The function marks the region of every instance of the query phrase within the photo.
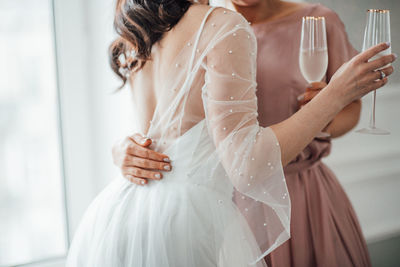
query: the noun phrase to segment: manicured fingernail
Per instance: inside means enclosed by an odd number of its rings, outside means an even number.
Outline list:
[[[158,173],[157,172],[154,176],[156,177],[154,178],[160,179],[161,177],[162,176]]]
[[[165,165],[164,168],[164,170],[168,170],[168,172],[171,168],[170,165]]]
[[[297,100],[300,101],[304,99],[304,95],[301,95],[297,97]]]
[[[394,53],[395,54],[393,54],[395,59],[399,58],[398,57],[398,55]]]
[[[163,161],[169,163],[171,162],[169,158],[164,158]]]
[[[143,181],[142,179],[141,184],[144,185],[145,183],[144,179]]]
[[[148,139],[146,138],[144,139],[142,139],[141,142],[143,144],[145,144]]]
[[[386,42],[386,44],[389,48],[391,44],[390,42]]]

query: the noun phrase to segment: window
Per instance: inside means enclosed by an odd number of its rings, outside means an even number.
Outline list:
[[[64,200],[64,182],[63,182],[58,97],[53,24],[52,2],[48,0],[0,0],[0,194],[0,266],[8,266],[40,261],[65,255],[67,248],[67,235],[66,212]]]

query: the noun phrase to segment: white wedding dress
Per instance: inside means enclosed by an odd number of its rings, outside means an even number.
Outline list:
[[[192,6],[178,24],[160,42],[153,46],[151,60],[146,63],[144,68],[131,77],[132,92],[136,113],[145,133],[155,141],[151,148],[171,156],[173,168],[171,172],[165,172],[162,181],[151,181],[145,186],[134,185],[122,177],[118,177],[100,193],[89,207],[75,235],[67,260],[67,267],[225,267],[266,266],[262,258],[289,238],[290,212],[290,202],[281,164],[279,144],[271,129],[260,127],[257,122],[256,75],[256,40],[246,20],[238,14],[221,8],[209,9],[199,28],[172,60],[168,61],[168,53],[164,48],[188,16],[196,7]],[[271,207],[268,216],[252,216],[252,206],[238,208],[232,200],[234,190],[240,191],[243,198],[252,198],[255,202],[260,201]],[[256,229],[263,229],[265,235],[255,237],[251,232]]]

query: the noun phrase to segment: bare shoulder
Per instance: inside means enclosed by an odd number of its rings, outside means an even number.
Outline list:
[[[201,20],[210,9],[211,8],[209,5],[197,4],[193,4],[188,10],[185,15],[185,16],[188,19],[195,21],[196,20]]]

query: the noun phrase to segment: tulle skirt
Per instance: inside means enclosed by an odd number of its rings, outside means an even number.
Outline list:
[[[194,183],[184,177],[175,177],[179,174],[173,172],[164,176],[162,181],[151,181],[147,186],[140,186],[132,184],[121,177],[114,180],[99,194],[89,207],[75,235],[67,260],[67,267],[203,267],[226,267],[265,266],[264,260],[255,264],[249,264],[261,253],[245,220],[232,201],[232,187],[228,184],[218,187],[212,186],[213,182],[209,183]]]

